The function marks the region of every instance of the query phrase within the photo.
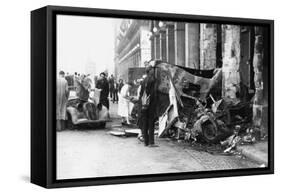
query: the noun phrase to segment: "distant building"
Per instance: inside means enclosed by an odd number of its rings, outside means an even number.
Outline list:
[[[89,60],[85,65],[85,75],[89,75],[89,78],[92,80],[93,84],[96,83],[94,82],[95,78],[95,77],[98,73],[96,70],[96,63]],[[91,86],[94,87],[94,86],[95,85]]]
[[[87,75],[88,74],[95,75],[99,72],[96,72],[96,63],[94,62],[88,62],[85,66],[85,74]]]
[[[144,62],[151,59],[151,53],[150,32],[150,28],[149,21],[145,20],[140,20],[124,19],[120,23],[116,25],[115,32],[116,30],[115,37],[115,75],[118,79],[122,79],[128,82],[129,76],[129,68],[144,67]]]

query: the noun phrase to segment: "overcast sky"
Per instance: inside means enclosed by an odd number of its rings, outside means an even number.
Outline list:
[[[114,64],[114,29],[115,23],[120,21],[119,19],[103,18],[98,17],[76,16],[72,16],[58,15],[57,18],[57,71],[63,70],[72,74],[73,72],[85,73],[85,66],[88,64],[95,64],[96,74],[98,74],[102,71],[108,69],[110,74],[113,70]]]

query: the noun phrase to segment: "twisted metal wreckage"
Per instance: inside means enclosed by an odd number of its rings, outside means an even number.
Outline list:
[[[251,101],[243,102],[234,102],[221,97],[222,85],[222,69],[202,70],[196,70],[159,61],[152,61],[151,63],[155,68],[156,72],[159,108],[159,115],[160,113],[159,124],[158,137],[173,137],[177,139],[183,139],[189,141],[201,141],[209,143],[217,143],[221,141],[221,145],[226,145],[233,146],[241,140],[238,134],[242,130],[249,130],[250,123],[252,118],[252,105]]]

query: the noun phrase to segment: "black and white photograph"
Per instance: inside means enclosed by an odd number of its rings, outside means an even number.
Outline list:
[[[268,168],[269,123],[268,119],[269,89],[269,30],[262,25],[222,23],[170,21],[69,15],[57,14],[56,19],[56,161],[56,180],[157,174],[262,168]]]
[[[63,194],[120,194],[184,194],[222,194],[256,194],[275,193],[280,188],[281,172],[281,140],[281,123],[278,118],[281,113],[281,75],[281,56],[281,13],[278,1],[270,0],[245,1],[201,0],[192,1],[178,0],[169,1],[93,0],[72,1],[66,0],[4,0],[0,7],[1,23],[0,37],[1,57],[1,134],[0,193],[20,193],[37,194],[48,192]]]

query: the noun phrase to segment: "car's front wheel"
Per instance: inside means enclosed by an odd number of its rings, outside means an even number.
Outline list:
[[[201,128],[202,126],[202,133],[204,140],[208,142],[209,143],[216,143],[218,140],[218,130],[216,122],[210,119],[208,119],[208,120],[203,123],[202,122]]]

